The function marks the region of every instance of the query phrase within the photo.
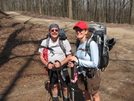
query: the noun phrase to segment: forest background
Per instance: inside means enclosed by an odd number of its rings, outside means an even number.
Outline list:
[[[4,11],[28,11],[34,13],[36,13],[42,15],[48,15],[58,17],[67,17],[75,20],[92,21],[97,22],[116,23],[125,23],[134,24],[134,0],[0,0],[0,9]]]

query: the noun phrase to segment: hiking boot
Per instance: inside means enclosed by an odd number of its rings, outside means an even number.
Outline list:
[[[59,101],[58,97],[52,97],[52,101]]]
[[[70,101],[69,98],[64,98],[64,100],[62,101]]]

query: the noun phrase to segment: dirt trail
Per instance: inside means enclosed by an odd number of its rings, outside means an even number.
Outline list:
[[[66,29],[64,28],[68,29],[72,29],[72,28],[75,23],[75,22],[66,21],[56,20],[52,19],[54,20],[50,19],[49,19],[35,18],[31,17],[19,14],[20,13],[12,12],[4,12],[10,15],[12,17],[17,20],[26,22],[27,20],[30,24],[30,22],[34,24],[40,24],[40,25],[48,27],[49,25],[53,23],[57,23],[60,27]]]
[[[11,52],[10,59],[3,64],[0,68],[1,73],[0,74],[0,100],[4,101],[4,99],[6,99],[5,101],[45,101],[46,93],[44,87],[44,82],[47,78],[48,77],[43,74],[43,66],[40,62],[38,56],[37,50],[38,48],[37,42],[41,37],[42,39],[44,35],[40,33],[41,32],[44,33],[44,28],[47,33],[47,28],[51,23],[55,23],[59,24],[60,27],[65,29],[68,36],[69,36],[68,39],[72,42],[74,41],[73,32],[72,28],[76,22],[77,21],[67,21],[50,19],[37,18],[21,15],[19,13],[11,12],[4,12],[8,14],[9,14],[13,21],[17,21],[15,24],[17,24],[14,28],[19,28],[22,30],[21,35],[19,34],[14,34],[16,38],[20,39],[25,41],[24,44],[20,45],[14,47]],[[113,37],[117,39],[117,42],[113,49],[110,52],[110,60],[109,65],[104,72],[101,73],[102,77],[102,81],[100,90],[101,100],[102,101],[134,101],[134,56],[134,31],[134,27],[133,26],[119,27],[115,28],[111,27],[109,27],[113,25],[108,24],[110,25],[107,29],[107,33],[109,37],[110,38],[114,38]],[[7,33],[2,33],[1,31],[0,35],[1,40],[5,41],[5,39],[11,37],[11,34]],[[21,23],[27,23],[31,25],[25,25],[25,30],[23,33],[23,27],[19,26],[18,20]],[[4,45],[7,44],[12,45],[11,43],[5,42],[4,42],[3,46],[1,44],[1,48],[0,53],[2,50]],[[9,28],[1,30],[2,31],[8,30],[12,31],[13,30],[10,26]],[[28,36],[24,36],[25,34],[28,30],[31,34],[26,34]],[[33,29],[31,27],[32,25],[33,23],[34,25]],[[34,33],[34,31],[37,31],[38,33]],[[32,31],[30,31],[30,27],[31,28]],[[74,48],[74,45],[71,46]],[[29,40],[28,42],[26,41]]]

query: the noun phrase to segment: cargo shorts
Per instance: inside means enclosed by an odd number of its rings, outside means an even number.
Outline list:
[[[101,71],[97,70],[94,77],[92,78],[88,78],[84,77],[84,75],[83,74],[79,74],[77,84],[78,84],[78,88],[81,90],[87,90],[89,94],[93,95],[97,93],[99,91],[101,79],[100,72]]]

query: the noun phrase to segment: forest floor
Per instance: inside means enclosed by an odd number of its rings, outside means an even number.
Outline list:
[[[44,74],[43,64],[40,62],[39,58],[38,47],[39,49],[38,42],[39,40],[45,37],[48,32],[48,26],[52,23],[57,23],[60,27],[65,29],[68,39],[70,43],[74,43],[75,41],[74,31],[72,29],[74,25],[77,21],[71,19],[59,17],[53,17],[44,15],[40,15],[27,12],[12,12],[7,11],[4,13],[0,11],[0,41],[1,39],[0,46],[0,101],[47,101],[45,96],[51,101],[50,97],[47,93],[44,87],[44,83],[47,79],[47,75]],[[107,67],[105,71],[101,73],[102,80],[100,90],[99,92],[101,97],[101,101],[134,101],[134,25],[124,24],[102,23],[107,26],[107,33],[110,39],[114,37],[118,40],[112,50],[109,52],[110,56],[109,66]],[[82,101],[77,94],[76,101]],[[74,53],[75,48],[74,44],[71,44]],[[94,22],[87,22],[88,24]]]

